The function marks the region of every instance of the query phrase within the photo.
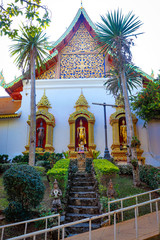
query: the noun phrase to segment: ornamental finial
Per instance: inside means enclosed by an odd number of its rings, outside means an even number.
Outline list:
[[[81,10],[83,8],[82,1],[82,0],[81,1]]]

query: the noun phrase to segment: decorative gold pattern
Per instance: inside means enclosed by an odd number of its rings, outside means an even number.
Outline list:
[[[37,77],[39,78],[36,79],[54,79],[55,77],[55,66],[52,67],[48,70],[44,72],[44,73]]]
[[[86,28],[82,22],[79,28],[71,40],[65,47],[62,51],[60,67],[61,69],[61,78],[93,78],[100,78],[104,77],[105,68],[104,65],[104,59],[103,54],[97,54],[99,53],[95,50],[97,46],[97,45],[95,41],[90,34]]]
[[[62,54],[74,53],[81,52],[95,52],[97,45],[95,41],[90,34],[83,23],[81,23],[78,29],[73,37],[67,45],[62,51]]]
[[[51,108],[51,106],[47,97],[45,94],[45,90],[44,89],[44,93],[40,101],[38,102],[37,107],[44,107]]]

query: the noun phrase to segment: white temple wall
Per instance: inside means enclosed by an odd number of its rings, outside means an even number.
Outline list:
[[[46,95],[52,107],[52,108],[48,111],[54,115],[56,124],[54,129],[53,138],[53,146],[56,152],[68,151],[67,145],[68,147],[70,136],[70,132],[69,125],[68,121],[69,117],[75,110],[74,106],[80,95],[82,90],[85,97],[90,107],[88,110],[94,114],[96,119],[95,124],[94,132],[95,136],[95,143],[97,146],[97,150],[101,150],[103,156],[105,146],[104,139],[104,111],[102,106],[92,105],[93,102],[103,103],[104,102],[114,104],[114,98],[106,94],[106,91],[103,86],[104,79],[67,79],[64,80],[60,79],[56,80],[36,80],[36,102],[38,103],[41,98],[43,94],[45,88]],[[25,108],[25,113],[28,112],[28,116],[30,111],[29,107],[30,103],[30,84],[24,84],[24,88],[22,100],[22,109]],[[111,107],[107,107],[107,119],[108,135],[109,147],[112,143],[112,128],[109,123],[109,116],[115,111]]]
[[[48,99],[52,107],[52,108],[48,111],[54,115],[56,124],[54,128],[53,137],[53,147],[55,148],[55,152],[67,151],[70,137],[70,132],[68,120],[70,115],[75,111],[74,106],[82,91],[90,107],[88,110],[94,114],[96,121],[95,120],[94,133],[95,143],[98,147],[96,149],[101,151],[101,156],[103,156],[105,147],[104,124],[104,111],[103,106],[94,105],[91,103],[102,103],[115,104],[115,100],[113,96],[107,94],[103,84],[105,79],[54,79],[48,80],[36,80],[36,104],[40,101],[45,89]],[[0,120],[0,154],[8,154],[10,158],[22,153],[25,149],[25,147],[28,143],[29,125],[28,127],[27,121],[30,114],[30,83],[26,84],[25,80],[22,94],[22,102],[20,110],[23,113],[19,119],[8,119]],[[146,157],[146,163],[156,165],[152,157],[149,153],[148,142],[148,135],[147,131],[143,126],[143,121],[138,119],[137,128],[138,136],[141,142],[141,147],[144,151],[143,157]],[[106,107],[107,123],[107,131],[109,152],[111,152],[112,138],[112,128],[109,122],[109,118],[112,113],[115,112],[115,108],[110,107]]]

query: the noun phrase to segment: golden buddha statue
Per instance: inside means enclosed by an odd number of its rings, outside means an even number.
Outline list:
[[[78,144],[81,145],[81,146],[86,144],[86,130],[84,126],[83,127],[83,123],[81,119],[80,121],[80,125],[77,129]]]
[[[123,143],[126,147],[127,141],[127,127],[125,123],[125,122],[124,118],[122,121],[122,125],[120,127],[120,134],[122,138]]]

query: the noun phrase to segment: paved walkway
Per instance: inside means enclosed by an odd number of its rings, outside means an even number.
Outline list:
[[[155,212],[139,217],[138,220],[138,240],[142,240],[153,236],[158,234],[158,227],[156,214]],[[116,230],[117,236],[116,240],[136,240],[135,222],[135,218],[127,221],[119,223],[116,226]],[[112,225],[110,226],[105,227],[95,230],[92,231],[92,240],[114,240],[114,226]],[[88,240],[89,238],[89,233],[87,232],[85,233],[84,233],[67,238],[65,239],[70,240]],[[159,220],[160,218],[160,210],[159,212]]]

